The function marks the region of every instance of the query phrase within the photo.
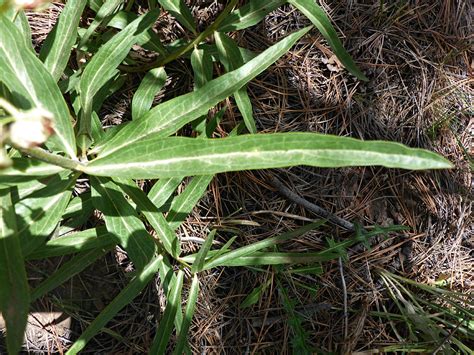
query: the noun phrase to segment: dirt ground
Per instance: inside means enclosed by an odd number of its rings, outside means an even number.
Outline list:
[[[220,354],[261,353],[294,353],[295,329],[299,329],[308,343],[323,353],[356,353],[400,343],[400,336],[390,323],[377,315],[378,310],[396,311],[376,270],[389,270],[417,282],[434,285],[442,281],[451,289],[470,294],[474,286],[474,227],[472,218],[473,110],[472,4],[463,0],[406,1],[332,0],[319,2],[333,20],[346,48],[370,80],[366,83],[357,81],[342,68],[321,35],[315,29],[280,60],[248,86],[259,132],[309,131],[368,139],[384,139],[437,151],[456,165],[449,171],[413,172],[380,168],[317,169],[308,167],[218,175],[212,182],[208,192],[179,231],[185,252],[196,252],[201,241],[213,227],[218,229],[217,243],[223,243],[237,233],[236,245],[242,245],[295,228],[319,216],[283,196],[271,183],[275,177],[296,194],[344,219],[365,226],[405,225],[410,229],[372,240],[371,248],[354,248],[345,262],[324,262],[322,274],[292,275],[272,266],[261,270],[245,268],[214,269],[203,276],[197,310],[190,332],[190,345],[193,353]],[[61,332],[47,328],[27,341],[31,352],[43,353],[67,348],[77,335],[129,280],[126,258],[118,251],[110,254],[37,305],[38,310],[61,310],[71,317],[73,323]],[[128,354],[145,352],[153,338],[156,320],[166,305],[157,280],[107,325],[107,330],[89,343],[84,353]],[[293,30],[307,26],[310,22],[290,6],[284,6],[266,17],[259,25],[235,35],[240,45],[259,52]],[[324,248],[328,235],[338,240],[351,235],[340,228],[329,225],[281,247],[286,251],[318,251]],[[116,123],[128,119],[131,93],[138,81],[132,79],[106,103],[103,114],[107,121]],[[184,60],[171,65],[167,95],[157,97],[156,102],[192,89],[191,65]],[[35,40],[39,44],[50,29],[61,6],[57,3],[47,13],[29,15]],[[192,2],[194,13],[199,16],[202,27],[211,22],[220,7],[215,1]],[[180,36],[182,29],[165,13],[159,30],[169,41]],[[229,109],[217,133],[224,134],[241,116],[230,98],[226,103]],[[30,265],[33,281],[42,280],[44,267],[55,268],[65,260],[52,260]],[[252,290],[263,284],[268,285],[258,302],[249,308],[242,308],[241,303]],[[293,317],[281,301],[283,287],[293,306]]]

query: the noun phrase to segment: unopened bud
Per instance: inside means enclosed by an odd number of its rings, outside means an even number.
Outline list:
[[[40,108],[36,108],[22,113],[20,117],[15,117],[16,119],[9,127],[9,140],[15,145],[22,148],[31,148],[43,144],[54,131],[52,124],[53,120],[53,115],[49,112]]]
[[[12,0],[12,2],[13,6],[19,9],[24,9],[28,10],[41,9],[45,7],[49,2],[49,0]]]

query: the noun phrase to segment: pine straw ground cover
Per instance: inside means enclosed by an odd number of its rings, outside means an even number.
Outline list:
[[[202,278],[198,306],[190,334],[190,344],[194,353],[293,353],[309,345],[323,353],[355,353],[372,349],[403,350],[406,343],[422,344],[414,348],[423,351],[423,334],[414,340],[409,325],[417,322],[409,317],[403,318],[403,300],[416,305],[410,295],[427,301],[433,298],[419,287],[406,285],[408,293],[384,272],[389,271],[421,284],[440,285],[465,294],[464,306],[472,311],[474,228],[472,222],[472,165],[474,121],[472,117],[473,71],[470,31],[472,27],[472,7],[468,1],[319,1],[338,29],[345,46],[370,80],[367,84],[355,80],[341,67],[319,34],[314,32],[269,70],[248,85],[259,131],[314,131],[367,139],[386,139],[438,151],[457,165],[451,171],[411,172],[374,168],[320,169],[302,167],[282,170],[221,174],[213,180],[207,193],[179,231],[185,252],[195,252],[211,229],[219,229],[215,242],[218,246],[237,234],[236,244],[241,245],[296,228],[304,222],[318,217],[304,205],[295,202],[275,186],[275,179],[295,194],[346,220],[369,228],[375,225],[404,225],[410,229],[373,240],[370,248],[358,247],[349,251],[348,259],[323,264],[323,268],[296,272],[276,267],[263,269],[227,268],[212,271]],[[37,311],[60,310],[72,319],[66,328],[45,325],[29,330],[27,346],[35,352],[62,352],[71,344],[75,337],[126,284],[130,266],[125,254],[117,250],[45,298],[38,300]],[[107,325],[107,329],[88,344],[85,353],[144,353],[153,339],[156,319],[164,309],[164,297],[151,285]],[[308,23],[289,6],[285,6],[267,16],[264,22],[236,38],[241,46],[260,51],[286,34]],[[284,245],[287,252],[319,250],[325,246],[327,236],[342,240],[351,234],[339,227],[330,224]],[[131,79],[106,105],[107,120],[114,124],[129,119],[130,91],[136,89],[136,83]],[[169,68],[168,95],[192,91],[191,64],[182,60]],[[28,15],[38,45],[51,28],[63,5],[54,3],[46,13]],[[192,2],[193,12],[205,28],[222,6],[213,1]],[[158,30],[170,41],[183,29],[167,14],[162,14]],[[50,260],[28,265],[41,282],[46,270],[53,271],[67,260]],[[232,100],[228,100],[226,113],[219,129],[226,132],[226,126],[240,118]],[[439,350],[451,342],[451,335],[440,337]],[[100,214],[87,225],[102,224]],[[137,50],[137,57],[148,55]],[[156,102],[165,99],[158,94]]]

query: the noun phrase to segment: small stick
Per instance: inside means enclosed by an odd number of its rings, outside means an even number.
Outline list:
[[[289,200],[311,211],[317,215],[342,228],[348,231],[354,232],[356,229],[353,223],[346,220],[335,215],[321,207],[312,203],[293,192],[289,189],[280,181],[276,177],[271,177],[271,182],[274,187],[285,197]]]

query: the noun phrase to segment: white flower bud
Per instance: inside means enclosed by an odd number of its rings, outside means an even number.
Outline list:
[[[41,108],[37,108],[21,113],[9,127],[9,140],[15,145],[22,148],[31,148],[43,144],[54,131],[52,125],[52,121],[53,117],[51,113]]]
[[[41,8],[45,6],[49,1],[50,0],[12,0],[12,5],[19,9],[24,9],[31,10]]]

